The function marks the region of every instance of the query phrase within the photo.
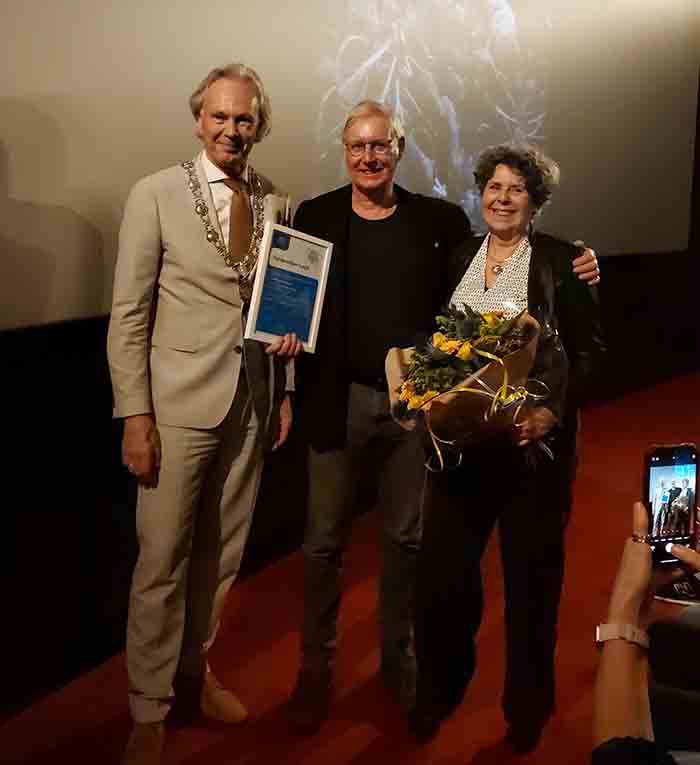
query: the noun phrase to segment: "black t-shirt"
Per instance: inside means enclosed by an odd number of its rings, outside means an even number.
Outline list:
[[[384,360],[388,349],[393,346],[403,347],[413,345],[417,339],[433,329],[435,317],[447,299],[447,264],[442,257],[435,254],[439,245],[435,243],[435,251],[427,252],[418,248],[414,231],[420,221],[412,220],[406,205],[400,205],[390,217],[379,220],[365,220],[353,212],[351,216],[347,257],[346,288],[347,325],[346,344],[349,380],[379,387],[384,385]]]

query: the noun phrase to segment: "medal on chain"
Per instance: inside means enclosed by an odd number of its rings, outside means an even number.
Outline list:
[[[250,246],[244,258],[239,261],[233,261],[226,244],[211,220],[207,203],[204,198],[200,182],[198,178],[194,161],[189,160],[182,163],[188,177],[188,186],[193,196],[195,212],[201,220],[205,230],[205,238],[212,244],[223,259],[225,263],[237,273],[239,290],[242,302],[249,303],[252,293],[252,282],[251,277],[257,262],[264,229],[264,196],[262,192],[262,183],[259,177],[252,167],[248,168],[249,185],[251,190],[251,208],[253,212],[253,227]]]

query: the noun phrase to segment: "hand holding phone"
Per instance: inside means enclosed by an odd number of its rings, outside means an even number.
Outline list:
[[[696,546],[696,513],[698,477],[698,446],[690,443],[669,445],[655,445],[649,448],[645,456],[643,478],[643,494],[649,519],[649,540],[652,550],[653,564],[675,564],[679,561],[670,551],[671,545]]]

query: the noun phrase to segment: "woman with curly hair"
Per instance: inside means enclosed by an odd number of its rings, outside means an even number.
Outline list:
[[[494,525],[498,521],[505,585],[506,673],[502,703],[508,728],[507,739],[518,752],[534,750],[544,725],[554,710],[554,657],[557,615],[563,575],[564,530],[571,502],[579,403],[602,349],[596,291],[580,282],[570,270],[576,246],[534,230],[534,219],[548,201],[559,174],[557,165],[531,146],[500,145],[485,150],[474,169],[488,235],[466,241],[454,258],[451,301],[458,309],[466,305],[479,312],[499,311],[511,316],[527,309],[541,327],[532,375],[547,386],[547,396],[524,411],[512,432],[464,450],[459,466],[427,474],[424,508],[424,529],[419,573],[415,629],[418,675],[416,703],[408,722],[419,739],[428,739],[461,702],[476,666],[475,640],[484,608],[480,561]]]

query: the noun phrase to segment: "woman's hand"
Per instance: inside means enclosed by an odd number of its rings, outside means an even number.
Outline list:
[[[643,541],[648,532],[648,514],[641,501],[634,504],[633,517],[633,536],[626,541],[616,579],[613,588],[608,611],[608,621],[616,623],[630,623],[646,627],[650,621],[650,613],[654,595],[658,590],[671,582],[682,578],[689,570],[700,571],[700,554],[686,547],[673,545],[671,549],[672,554],[680,560],[683,566],[652,568],[652,555],[650,546]]]
[[[556,423],[556,418],[552,412],[545,407],[538,407],[527,410],[523,418],[516,426],[517,432],[518,446],[524,446],[533,441],[539,440],[549,432]]]
[[[676,545],[672,545],[671,552],[683,565],[686,569],[695,572],[700,572],[700,554],[694,550],[688,547]]]
[[[649,606],[654,593],[652,582],[652,555],[650,545],[636,539],[644,539],[648,531],[648,519],[646,510],[641,502],[636,502],[633,509],[633,536],[626,540],[616,578],[612,588],[607,621],[613,623],[625,623],[646,625]]]

